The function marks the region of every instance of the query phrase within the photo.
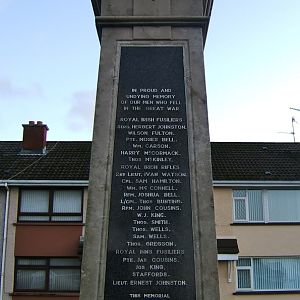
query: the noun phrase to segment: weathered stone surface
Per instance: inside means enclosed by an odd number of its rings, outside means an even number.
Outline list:
[[[203,55],[203,39],[202,28],[179,26],[180,20],[175,25],[161,26],[140,25],[120,27],[103,27],[101,35],[101,54],[93,139],[86,232],[82,273],[81,300],[96,299],[145,299],[152,297],[164,299],[219,300],[216,252],[216,244],[212,192],[212,183]],[[125,2],[102,0],[102,14],[120,16],[133,14],[148,18],[171,15],[201,15],[203,11],[203,1],[156,1],[138,0]],[[170,258],[171,262],[159,262],[164,258]]]

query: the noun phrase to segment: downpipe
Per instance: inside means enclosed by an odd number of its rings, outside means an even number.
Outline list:
[[[5,182],[4,185],[6,191],[5,206],[4,229],[3,227],[3,242],[2,253],[1,270],[0,289],[0,299],[3,300],[4,292],[4,283],[5,263],[6,253],[7,235],[8,217],[9,197],[10,190],[9,189],[7,182]]]

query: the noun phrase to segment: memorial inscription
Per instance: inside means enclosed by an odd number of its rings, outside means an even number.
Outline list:
[[[195,299],[195,278],[189,164],[185,89],[183,59],[183,46],[122,46],[121,50],[114,147],[108,241],[105,290],[105,300],[142,299],[156,299],[191,300]]]

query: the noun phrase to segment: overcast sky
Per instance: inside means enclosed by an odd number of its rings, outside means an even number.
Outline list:
[[[94,24],[94,17],[91,5],[89,0],[0,0],[0,140],[20,140],[22,136],[22,125],[30,120],[41,120],[50,128],[48,140],[91,140],[95,94],[97,79],[100,47]],[[265,141],[276,142],[293,141],[292,135],[287,133],[292,131],[292,117],[299,121],[299,125],[295,122],[296,140],[300,142],[300,113],[289,109],[291,107],[300,108],[300,0],[215,0],[205,51],[205,59],[211,141]]]

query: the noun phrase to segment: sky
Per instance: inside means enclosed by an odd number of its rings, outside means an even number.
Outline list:
[[[293,110],[289,107],[300,108],[300,0],[215,0],[214,4],[204,53],[210,129],[211,140],[221,142],[292,142],[292,118],[299,122],[294,124],[296,141],[300,142],[300,111]],[[22,140],[22,124],[26,124],[29,120],[42,121],[49,126],[48,140],[91,140],[99,62],[100,46],[94,23],[94,14],[89,0],[25,0],[0,0],[0,140]]]

